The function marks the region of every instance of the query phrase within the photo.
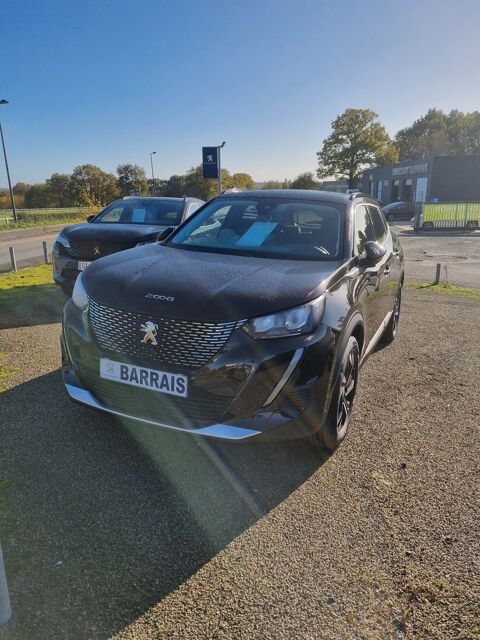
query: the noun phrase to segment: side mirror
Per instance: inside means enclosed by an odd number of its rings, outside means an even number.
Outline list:
[[[375,241],[367,241],[364,245],[364,249],[366,256],[366,263],[370,268],[376,265],[386,253],[385,247],[381,244]]]
[[[87,223],[89,223],[93,221],[93,220],[96,216],[96,214],[91,214],[93,215],[89,215],[86,220],[87,220]]]
[[[157,238],[157,242],[161,242],[165,241],[168,237],[175,229],[175,227],[171,226],[166,228],[158,234]]]

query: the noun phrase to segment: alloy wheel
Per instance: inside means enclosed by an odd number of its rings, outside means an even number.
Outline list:
[[[341,378],[338,398],[337,413],[337,434],[340,439],[343,435],[347,428],[351,417],[357,384],[358,372],[358,358],[356,353],[352,350],[349,354],[346,362],[344,371]]]

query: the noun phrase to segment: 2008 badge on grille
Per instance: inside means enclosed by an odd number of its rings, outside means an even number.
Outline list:
[[[148,316],[101,305],[90,297],[88,315],[98,345],[106,351],[122,354],[129,357],[158,362],[168,366],[190,370],[194,370],[208,363],[223,347],[236,327],[244,322],[211,323],[176,319],[154,316]]]

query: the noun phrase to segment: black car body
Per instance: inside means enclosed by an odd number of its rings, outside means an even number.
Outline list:
[[[343,439],[350,420],[360,365],[381,338],[388,342],[394,339],[398,322],[404,273],[402,250],[373,198],[360,194],[347,195],[321,191],[269,190],[226,193],[206,204],[162,243],[152,244],[99,260],[79,277],[72,298],[64,308],[62,341],[63,373],[67,391],[73,400],[107,412],[155,425],[223,439],[311,437],[332,450]]]
[[[386,218],[389,222],[398,221],[402,221],[406,220],[410,221],[415,214],[416,210],[415,203],[411,202],[393,202],[383,207],[383,211]]]
[[[129,196],[116,201],[94,216],[86,223],[71,225],[64,228],[57,237],[52,253],[53,273],[55,282],[61,286],[70,295],[77,276],[92,262],[98,258],[143,244],[155,241],[159,233],[169,227],[176,227],[201,206],[204,201],[194,198],[146,197],[133,197]]]

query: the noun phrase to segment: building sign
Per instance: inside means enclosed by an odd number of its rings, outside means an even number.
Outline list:
[[[203,176],[206,179],[211,179],[218,178],[218,147],[202,147]]]
[[[428,172],[428,162],[423,162],[425,163],[421,163],[399,167],[394,167],[392,170],[392,176],[400,176],[409,175]]]

